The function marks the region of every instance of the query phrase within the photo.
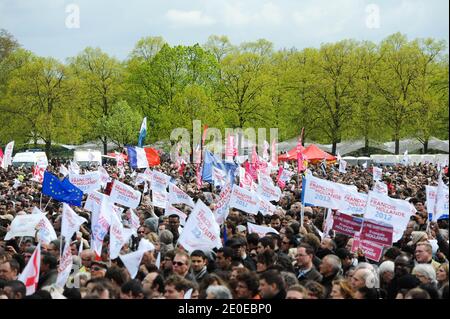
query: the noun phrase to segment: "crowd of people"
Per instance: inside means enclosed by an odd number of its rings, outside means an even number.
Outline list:
[[[336,232],[323,233],[326,208],[303,206],[303,224],[300,220],[302,208],[301,197],[302,176],[294,174],[282,190],[281,200],[272,202],[277,208],[273,215],[249,214],[232,208],[221,228],[222,247],[208,251],[196,250],[189,253],[176,243],[183,229],[178,215],[164,216],[164,209],[152,206],[151,191],[144,192],[144,185],[135,185],[136,174],[126,166],[124,177],[115,164],[103,165],[111,177],[143,191],[141,202],[135,211],[139,218],[140,226],[127,244],[122,247],[121,255],[137,250],[141,240],[146,239],[154,245],[155,249],[144,254],[137,274],[133,279],[119,257],[111,260],[109,253],[109,236],[105,236],[101,256],[96,256],[90,245],[91,238],[90,211],[80,207],[73,207],[74,211],[87,220],[73,236],[70,243],[73,260],[73,272],[63,290],[55,285],[62,248],[61,238],[41,246],[40,276],[36,292],[27,296],[25,285],[18,278],[37,246],[38,237],[18,237],[8,240],[3,240],[15,216],[31,213],[34,206],[42,209],[58,235],[61,230],[62,204],[41,194],[41,183],[33,181],[31,169],[10,167],[6,170],[0,169],[0,299],[62,299],[275,299],[448,299],[449,271],[448,218],[429,222],[426,208],[425,185],[437,185],[438,168],[431,164],[383,166],[383,182],[387,184],[389,196],[410,201],[417,208],[401,238],[390,247],[385,247],[380,262],[367,259],[362,250],[352,251],[353,238]],[[198,189],[195,165],[187,165],[182,171],[169,161],[163,161],[160,165],[152,168],[171,176],[174,183],[195,201],[200,199],[214,211],[221,189],[205,182]],[[318,164],[307,166],[313,175],[336,182],[356,186],[358,191],[367,193],[374,186],[371,167],[349,166],[346,173],[340,173],[334,163],[324,168]],[[271,227],[277,230],[262,237],[250,232],[247,226],[248,222]],[[60,161],[52,161],[47,169],[62,178],[59,172]],[[122,221],[125,227],[129,226],[130,210],[123,206]],[[181,204],[176,207],[189,215],[191,207]],[[443,176],[444,183],[448,185],[448,173]],[[290,169],[296,172],[295,163],[290,163]],[[272,177],[275,184],[277,172],[273,172]]]

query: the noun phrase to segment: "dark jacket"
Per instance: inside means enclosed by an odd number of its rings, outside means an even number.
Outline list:
[[[46,273],[41,275],[40,276],[38,283],[38,289],[41,289],[45,287],[53,284],[56,283],[58,273],[56,269],[53,269]]]
[[[207,268],[206,266],[202,268],[198,273],[192,272],[192,274],[195,278],[195,281],[199,284],[208,273]]]
[[[242,259],[242,262],[244,266],[252,271],[256,271],[256,265],[254,260],[248,255],[247,255],[245,259]]]
[[[332,288],[332,281],[333,281],[338,278],[338,274],[335,274],[330,276],[324,277],[322,277],[322,279],[320,283],[323,285],[326,290],[326,297],[327,299],[330,295]]]
[[[304,273],[303,273],[299,270],[297,273],[297,277],[300,284],[303,285],[308,281],[310,280],[318,282],[321,282],[322,280],[322,276],[313,266],[308,272]]]
[[[395,299],[397,295],[398,292],[402,289],[408,289],[408,290],[416,287],[420,285],[420,281],[415,276],[410,274],[405,275],[397,278],[395,276],[390,283],[387,289],[387,298],[390,299]]]
[[[283,288],[283,290],[280,290],[277,294],[270,298],[261,298],[264,299],[285,299],[286,297],[286,292]]]

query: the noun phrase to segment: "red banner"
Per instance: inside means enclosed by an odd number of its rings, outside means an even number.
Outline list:
[[[361,230],[361,235],[360,233],[361,240],[369,241],[376,244],[383,246],[391,246],[393,239],[393,228],[388,226],[381,225],[368,220],[365,220]]]
[[[354,237],[356,233],[360,231],[361,229],[362,224],[363,220],[361,218],[353,217],[352,216],[341,213],[338,211],[336,211],[333,216],[333,225],[332,229],[338,233],[340,233]]]

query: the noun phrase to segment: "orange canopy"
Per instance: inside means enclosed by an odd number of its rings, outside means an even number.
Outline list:
[[[320,161],[324,159],[327,161],[336,161],[336,157],[328,153],[323,151],[313,144],[311,144],[307,147],[306,147],[303,153],[304,156],[309,162],[314,163]],[[280,155],[278,158],[279,161],[284,161],[297,160],[297,154],[296,147],[295,147],[289,151],[285,154]]]

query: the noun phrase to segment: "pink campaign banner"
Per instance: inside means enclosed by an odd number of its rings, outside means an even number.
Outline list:
[[[332,229],[338,233],[340,233],[353,237],[355,236],[355,233],[359,232],[361,229],[362,223],[362,219],[341,213],[338,211],[336,211],[333,216],[333,225]]]
[[[355,236],[354,239],[351,250],[352,253],[356,253],[358,249],[361,249],[364,254],[366,258],[376,262],[379,262],[383,253],[383,247],[381,246],[366,240],[361,240],[359,236]]]
[[[361,240],[369,241],[376,244],[383,246],[391,246],[393,238],[393,228],[388,226],[381,225],[371,221],[365,220],[362,227],[360,236]]]
[[[383,253],[383,247],[374,243],[365,240],[361,240],[360,243],[360,247],[364,253],[364,254],[366,258],[376,262],[379,262]]]

